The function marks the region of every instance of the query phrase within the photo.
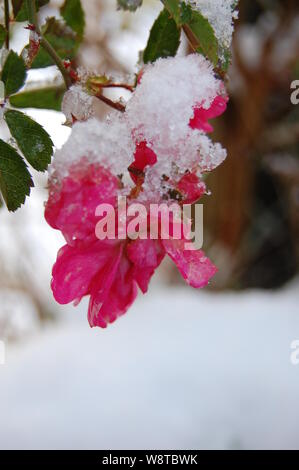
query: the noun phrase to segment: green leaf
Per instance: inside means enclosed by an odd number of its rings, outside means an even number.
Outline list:
[[[188,5],[184,2],[181,3],[180,20],[181,24],[184,24],[190,22],[192,19],[192,9],[190,5],[188,3]]]
[[[222,68],[224,72],[227,72],[231,62],[231,50],[226,48],[225,50],[224,48],[221,55],[223,56],[222,64]]]
[[[42,28],[42,32],[44,36],[53,47],[62,60],[71,59],[75,56],[79,45],[78,36],[72,29],[54,17],[50,17]],[[47,52],[41,47],[32,64],[32,69],[47,67],[55,64]]]
[[[12,0],[12,6],[13,10],[14,18],[17,18],[17,16],[22,8],[26,4],[26,0]]]
[[[45,171],[51,161],[51,157],[53,152],[53,142],[44,128],[28,116],[18,111],[12,110],[6,111],[4,116],[11,133],[23,154],[32,167],[39,171]]]
[[[61,14],[65,21],[67,25],[71,27],[73,31],[77,33],[80,38],[84,37],[83,36],[85,25],[85,15],[81,4],[81,0],[66,0],[60,10]]]
[[[15,53],[15,52],[11,50],[8,55],[6,60],[2,71],[1,78],[5,85],[5,95],[8,96],[17,92],[24,85],[26,78],[26,73],[27,75],[25,64],[22,58]]]
[[[208,20],[201,13],[196,10],[193,10],[191,6],[182,1],[174,0],[162,0],[162,2],[168,11],[176,22],[178,26],[182,26],[190,42],[196,51],[204,55],[216,66],[218,62],[219,48],[218,42],[213,29]]]
[[[11,96],[9,100],[12,106],[18,108],[30,108],[45,109],[49,109],[57,111],[61,111],[61,107],[63,96],[65,92],[65,87],[61,86],[62,87],[50,87],[32,90],[25,91],[16,95]]]
[[[132,11],[136,11],[136,9],[142,5],[143,0],[117,0],[118,8],[120,9]]]
[[[218,42],[215,36],[214,30],[207,19],[203,15],[197,11],[192,10],[191,19],[190,17],[189,22],[184,25],[187,30],[187,35],[191,33],[191,34],[194,39],[194,44],[196,48],[197,52],[201,53],[207,57],[215,65],[217,65],[218,59]]]
[[[179,1],[177,0],[162,0],[162,2],[171,15],[178,25],[179,27],[180,25],[180,14],[181,14]]]
[[[5,42],[7,34],[6,30],[3,25],[0,24],[0,48],[2,48]]]
[[[33,187],[33,182],[27,166],[21,156],[17,153],[15,149],[0,139],[0,189],[9,211],[15,211],[25,202],[26,196],[30,196],[30,188]]]
[[[26,0],[12,0],[12,3],[15,20],[18,22],[23,22],[28,21],[28,13],[27,4]],[[36,10],[39,11],[39,9],[49,3],[49,0],[36,0]]]
[[[154,24],[150,32],[150,36],[143,56],[144,63],[154,62],[156,60],[161,57],[175,56],[179,46],[180,42],[180,30],[177,26],[176,22],[171,17],[165,8],[159,15]]]

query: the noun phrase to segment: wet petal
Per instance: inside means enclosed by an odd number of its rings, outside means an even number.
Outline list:
[[[137,183],[138,179],[143,176],[144,169],[148,166],[153,166],[157,161],[157,157],[153,150],[149,148],[146,141],[142,141],[136,145],[136,150],[134,156],[134,161],[129,168],[130,173],[132,178],[135,183]]]
[[[211,104],[210,108],[206,109],[200,106],[194,108],[194,117],[191,119],[189,124],[192,129],[197,129],[201,130],[205,132],[213,132],[213,128],[207,120],[215,118],[221,115],[225,112],[227,107],[228,97],[217,96]]]
[[[148,289],[148,285],[152,276],[162,261],[165,255],[165,251],[160,241],[151,239],[143,240],[138,239],[138,240],[130,242],[127,247],[127,254],[129,259],[133,264],[133,276],[142,292],[146,293]]]
[[[205,255],[203,251],[199,250],[186,250],[185,247],[186,240],[164,240],[163,244],[167,253],[177,266],[182,276],[190,286],[197,288],[201,288],[207,285],[209,281],[216,273],[217,269],[209,259]]]
[[[178,191],[183,195],[185,205],[186,204],[191,204],[199,200],[202,195],[206,192],[206,186],[204,182],[200,180],[198,176],[194,173],[188,173],[182,177],[177,186]]]
[[[111,257],[110,250],[111,246],[99,241],[95,241],[88,246],[74,247],[67,245],[62,248],[58,254],[57,260],[53,268],[51,285],[56,301],[61,304],[66,304],[81,298],[89,293],[91,283],[93,279],[97,274],[109,261]]]
[[[99,166],[93,165],[86,166],[83,160],[82,162],[74,167],[68,177],[63,180],[59,188],[52,185],[50,189],[50,196],[46,206],[45,217],[48,223],[55,229],[61,230],[68,243],[71,245],[77,240],[88,242],[89,237],[94,238],[95,227],[97,222],[95,215],[95,211],[98,205],[103,203],[115,205],[116,201],[116,193],[118,185],[118,179],[107,170]]]
[[[137,286],[134,280],[130,262],[123,255],[122,248],[118,253],[112,264],[103,272],[99,273],[99,277],[96,279],[92,289],[89,305],[88,316],[89,322],[92,327],[98,326],[104,328],[110,323],[113,323],[117,318],[125,313],[134,301],[137,295]]]

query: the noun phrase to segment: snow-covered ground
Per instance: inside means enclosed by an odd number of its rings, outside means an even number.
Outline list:
[[[39,331],[33,316],[28,318],[26,299],[9,301],[7,314],[0,296],[0,316],[15,317],[10,330],[21,329],[21,336],[28,330],[32,334],[22,341],[6,344],[6,365],[0,365],[0,449],[125,449],[129,448],[164,449],[193,449],[299,448],[299,366],[291,365],[291,342],[299,338],[299,280],[295,281],[281,291],[215,294],[204,291],[199,293],[189,288],[165,286],[160,278],[147,295],[139,298],[128,314],[107,330],[90,330],[86,318],[86,303],[76,309],[65,307],[60,309],[60,321]],[[46,198],[45,179],[33,192],[33,196],[22,211],[12,215],[2,212],[0,222],[0,252],[9,266],[20,265],[30,282],[50,306],[49,280],[51,268],[57,249],[62,243],[61,237],[45,225],[42,204]],[[121,28],[121,18],[115,15],[114,5],[107,1],[109,8],[102,17],[102,24],[115,33],[109,40],[111,50],[117,53],[119,61],[133,71],[138,53],[146,44],[149,28],[158,12],[147,6],[132,16],[132,31]],[[58,149],[64,143],[70,132],[62,123],[64,119],[59,113],[31,110],[30,114],[46,128]],[[15,45],[19,52],[23,47],[22,40],[16,36]],[[45,77],[36,71],[31,73],[34,80]],[[92,63],[95,59],[90,50],[88,56]],[[20,328],[19,311],[22,320],[25,328]],[[119,27],[113,27],[112,21],[119,21]],[[94,27],[99,27],[95,16]],[[137,19],[144,12],[146,17]]]
[[[278,292],[258,292],[215,294],[184,288],[170,288],[154,285],[148,295],[139,299],[128,314],[107,330],[91,330],[85,320],[86,305],[73,309],[61,309],[62,320],[23,343],[6,344],[6,365],[0,367],[0,448],[5,449],[36,449],[40,448],[61,449],[111,449],[122,448],[189,449],[299,448],[299,366],[292,365],[290,359],[292,340],[299,339],[298,280]]]

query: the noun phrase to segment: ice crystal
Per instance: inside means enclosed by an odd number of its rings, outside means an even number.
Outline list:
[[[67,123],[71,123],[75,120],[80,121],[85,121],[91,117],[94,113],[94,108],[93,103],[94,99],[90,94],[86,93],[81,85],[72,86],[65,94],[62,103],[62,112],[66,115]]]

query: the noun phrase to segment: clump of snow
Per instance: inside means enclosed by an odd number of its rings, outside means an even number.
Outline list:
[[[98,162],[105,166],[118,175],[122,174],[124,183],[129,177],[128,168],[134,160],[135,147],[138,142],[146,141],[148,147],[154,151],[157,157],[157,163],[152,167],[148,166],[145,171],[145,179],[141,199],[161,200],[165,195],[167,179],[176,182],[188,171],[199,173],[214,170],[226,157],[226,151],[218,144],[214,144],[203,130],[192,129],[190,123],[196,107],[209,109],[216,97],[224,93],[223,82],[215,77],[211,63],[199,54],[193,54],[188,56],[162,59],[145,66],[140,83],[127,104],[125,113],[112,112],[105,121],[101,122],[94,118],[74,125],[71,137],[64,147],[56,153],[52,167],[56,176],[61,177],[66,175],[70,166],[86,157],[91,163]],[[84,109],[88,116],[88,107],[82,105],[85,92],[78,86],[72,88],[65,97],[64,108],[66,114],[73,116],[74,105],[82,114]]]
[[[190,56],[161,59],[152,64],[146,66],[141,82],[127,106],[127,117],[137,139],[146,140],[154,145],[169,146],[170,142],[174,144],[184,139],[189,132],[189,122],[194,113],[193,109],[196,104],[208,109],[217,95],[221,93],[222,82],[214,77],[212,64],[199,54],[191,54]]]
[[[148,194],[153,194],[153,190],[161,185],[161,176],[166,175],[172,179],[179,179],[187,170],[191,171],[196,170],[200,167],[201,171],[210,171],[221,163],[226,158],[226,152],[219,144],[214,145],[204,133],[196,130],[192,130],[189,124],[194,114],[194,106],[200,106],[208,110],[215,97],[223,93],[223,85],[221,81],[215,78],[211,64],[204,57],[197,54],[193,54],[186,57],[178,57],[159,60],[153,64],[146,66],[140,84],[131,99],[127,104],[126,115],[136,140],[146,140],[148,144],[156,154],[158,162],[155,166],[146,170],[146,177],[144,185],[144,198]]]
[[[202,172],[209,172],[213,170],[225,161],[227,155],[227,151],[218,143],[214,143],[205,135],[199,134],[198,145],[198,152],[199,158],[197,163],[199,167]]]
[[[117,113],[114,113],[104,121],[100,121],[95,118],[92,118],[85,122],[79,122],[74,124],[71,136],[63,147],[57,151],[52,165],[50,169],[50,173],[55,173],[55,177],[62,178],[68,174],[68,170],[73,164],[77,163],[84,157],[88,159],[91,163],[99,163],[107,167],[116,174],[121,174],[126,171],[133,158],[134,148],[130,133],[124,116]]]
[[[217,39],[221,48],[226,49],[230,47],[234,30],[233,21],[238,18],[238,13],[235,8],[238,2],[235,0],[187,0],[187,3],[200,12],[209,22],[213,28]]]
[[[157,201],[162,200],[172,187],[172,182],[179,182],[182,177],[189,171],[197,174],[200,178],[203,173],[211,171],[217,167],[225,160],[227,153],[225,149],[218,143],[213,143],[209,137],[197,130],[190,129],[189,133],[185,139],[180,142],[178,146],[169,146],[168,148],[156,147],[152,147],[157,155],[158,159],[157,163],[153,166],[148,167],[145,172],[145,180],[143,186],[143,191],[139,197],[140,200],[146,201],[155,197]],[[168,177],[164,180],[164,175]]]
[[[65,115],[68,123],[72,123],[74,119],[80,121],[85,121],[94,115],[94,97],[85,92],[81,84],[73,86],[65,93],[62,104],[62,111]]]

